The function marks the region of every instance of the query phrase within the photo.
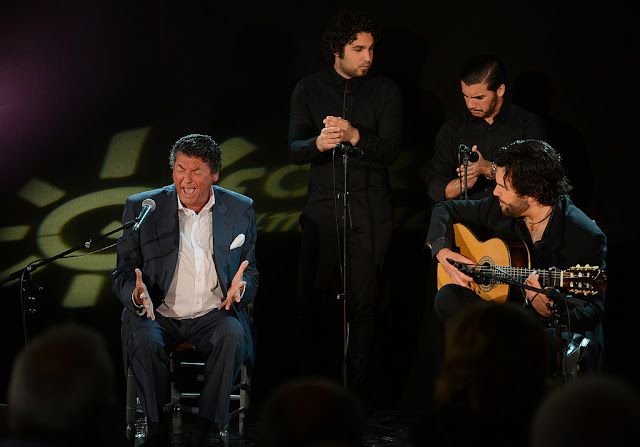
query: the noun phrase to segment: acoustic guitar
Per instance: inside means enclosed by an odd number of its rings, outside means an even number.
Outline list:
[[[522,295],[519,288],[511,286],[500,281],[507,278],[519,282],[524,283],[533,271],[540,275],[540,282],[543,287],[564,288],[570,292],[588,295],[604,291],[606,284],[606,273],[598,267],[577,265],[566,270],[560,270],[555,268],[543,269],[532,269],[530,263],[530,256],[528,248],[523,241],[506,241],[499,238],[491,238],[484,241],[480,240],[472,230],[463,224],[455,223],[454,228],[455,245],[459,248],[459,252],[473,262],[469,267],[477,272],[489,274],[493,277],[482,284],[470,283],[470,288],[485,300],[503,303],[510,299],[510,294],[515,299],[520,296],[519,301],[523,301]],[[437,289],[452,282],[440,264],[438,264],[437,277]]]

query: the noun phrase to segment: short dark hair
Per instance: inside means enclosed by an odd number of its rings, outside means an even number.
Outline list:
[[[179,152],[189,157],[197,157],[209,165],[212,174],[219,172],[222,166],[222,153],[221,149],[211,136],[200,134],[191,134],[181,138],[175,142],[170,151],[169,160],[171,169],[175,168],[174,167],[177,153]]]
[[[571,190],[571,186],[565,176],[565,171],[561,164],[562,157],[548,143],[533,139],[519,140],[502,149],[495,160],[496,165],[505,169],[504,179],[508,179],[517,194],[535,198],[542,205],[555,206],[561,198]]]
[[[374,42],[378,42],[380,35],[380,31],[371,18],[363,13],[350,9],[346,9],[341,11],[329,21],[322,38],[322,51],[328,62],[334,61],[334,55],[337,51],[342,57],[346,45],[352,42],[356,39],[358,33],[369,33],[373,36]]]
[[[467,85],[473,85],[486,83],[489,91],[496,91],[502,84],[506,84],[507,77],[506,74],[506,69],[502,61],[496,55],[478,55],[468,59],[463,66],[460,72],[460,80]]]

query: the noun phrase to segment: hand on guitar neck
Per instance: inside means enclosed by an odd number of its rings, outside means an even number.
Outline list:
[[[474,262],[466,257],[447,248],[439,250],[436,256],[441,266],[448,275],[452,283],[463,287],[470,288],[470,283],[473,282],[473,278],[463,273],[457,268],[448,262],[447,259],[451,259],[464,264],[474,264]]]
[[[553,314],[550,309],[553,305],[553,301],[548,298],[547,295],[529,290],[525,290],[527,300],[542,317],[549,317]],[[530,275],[525,282],[526,285],[539,289],[542,289],[542,285],[539,281],[541,275],[534,271]]]

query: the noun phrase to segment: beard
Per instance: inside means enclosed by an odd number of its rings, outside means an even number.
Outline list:
[[[485,110],[479,109],[475,109],[475,115],[477,118],[481,118],[484,119],[493,115],[496,114],[497,108],[498,100],[497,96],[494,96],[490,103],[487,105],[487,109]],[[470,111],[473,115],[474,112],[470,110]]]
[[[504,206],[501,208],[504,216],[515,218],[520,217],[528,210],[530,206],[528,202],[522,198],[518,198],[513,202],[509,204],[502,202],[500,203]]]
[[[365,67],[363,66],[354,66],[352,65],[342,57],[337,60],[338,62],[338,66],[339,70],[351,78],[362,78],[366,76],[368,72],[371,67],[371,64]]]

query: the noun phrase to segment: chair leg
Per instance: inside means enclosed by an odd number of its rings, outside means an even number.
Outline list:
[[[172,421],[172,429],[174,434],[178,435],[182,434],[182,421],[181,400],[180,392],[178,388],[179,386],[175,380],[172,380],[170,384],[170,396],[172,407],[172,413],[171,417]],[[175,374],[177,367],[177,360],[172,356],[170,360],[170,374]]]
[[[227,424],[218,424],[220,441],[223,447],[229,447],[229,435],[228,431],[229,425]]]
[[[134,440],[136,428],[136,403],[137,393],[135,380],[130,366],[127,371],[126,389],[125,416],[126,427],[125,432],[126,439],[130,441]]]
[[[239,393],[240,397],[239,403],[240,407],[245,410],[238,415],[239,433],[242,438],[246,438],[246,412],[250,406],[249,398],[250,380],[246,366],[242,364],[241,371],[241,382],[244,384],[241,388]]]

